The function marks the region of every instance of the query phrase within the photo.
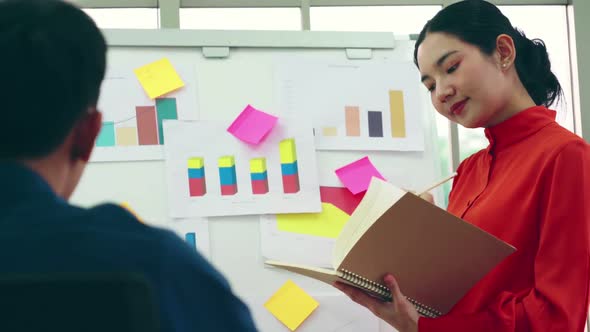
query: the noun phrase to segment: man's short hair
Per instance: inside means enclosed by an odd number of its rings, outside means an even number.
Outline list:
[[[107,46],[104,38],[92,19],[81,10],[70,4],[56,0],[0,0],[0,159],[33,159],[42,157],[54,151],[66,138],[75,124],[87,111],[88,107],[96,105],[99,96],[100,86],[105,74]]]

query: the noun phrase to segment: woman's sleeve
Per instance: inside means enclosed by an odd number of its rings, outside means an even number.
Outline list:
[[[588,309],[588,295],[590,280],[590,245],[590,148],[581,141],[566,145],[557,156],[552,170],[547,174],[548,184],[543,194],[545,204],[539,207],[541,216],[539,247],[534,264],[535,285],[525,295],[503,292],[483,311],[468,315],[448,315],[435,319],[419,318],[419,332],[442,331],[460,332],[465,331],[583,331]],[[531,230],[531,236],[536,233]]]

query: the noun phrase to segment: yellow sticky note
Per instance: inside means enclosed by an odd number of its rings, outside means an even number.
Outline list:
[[[278,229],[282,231],[331,238],[337,238],[350,216],[332,204],[328,203],[322,203],[322,213],[280,214],[276,216]]]
[[[164,58],[136,69],[134,71],[139,81],[149,98],[153,99],[178,89],[184,86],[184,83],[169,60]]]
[[[264,305],[266,309],[270,311],[276,318],[288,327],[291,331],[295,331],[299,326],[319,305],[319,303],[293,282],[289,279]]]
[[[138,214],[133,210],[128,202],[124,202],[120,203],[120,206],[124,208],[128,211],[134,216],[138,219],[138,221],[142,222],[141,218],[139,218]]]

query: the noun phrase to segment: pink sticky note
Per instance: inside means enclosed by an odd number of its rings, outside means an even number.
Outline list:
[[[335,172],[343,184],[355,195],[367,190],[373,176],[380,179],[385,180],[384,178],[374,166],[367,156],[338,169]]]
[[[277,117],[258,110],[248,104],[247,106],[239,115],[229,127],[227,130],[229,132],[242,141],[252,144],[259,144],[264,137],[272,130],[278,119]]]

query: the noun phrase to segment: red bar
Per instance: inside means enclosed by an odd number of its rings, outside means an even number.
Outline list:
[[[204,196],[206,193],[206,185],[205,178],[189,178],[189,189],[190,195],[191,197],[200,196]]]
[[[253,194],[264,194],[268,193],[268,180],[252,180],[252,190]]]
[[[235,195],[237,192],[237,184],[233,184],[235,185],[221,185],[221,193],[223,196],[230,195]]]
[[[138,132],[138,141],[139,145],[158,145],[159,143],[158,139],[156,109],[154,106],[136,106],[136,117]]]
[[[300,191],[299,178],[298,173],[290,175],[284,175],[282,176],[283,186],[284,193],[296,193]]]

